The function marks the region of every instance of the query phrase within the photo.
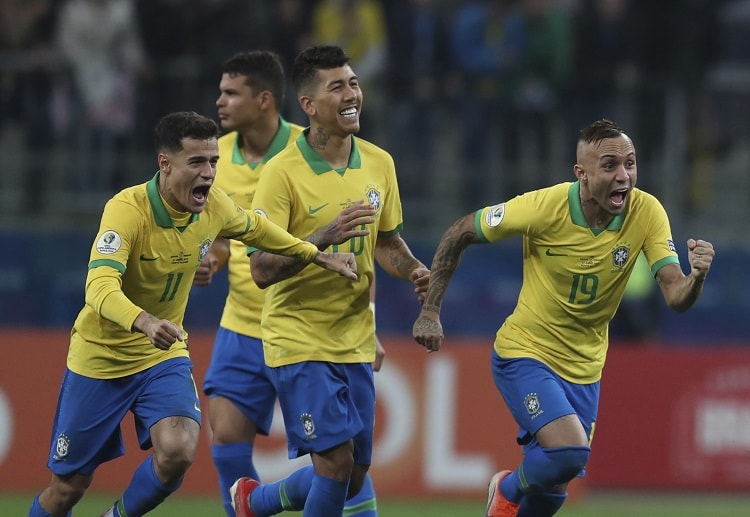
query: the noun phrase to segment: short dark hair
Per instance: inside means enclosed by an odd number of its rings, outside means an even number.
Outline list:
[[[330,45],[319,45],[308,48],[300,53],[296,58],[293,66],[292,79],[295,89],[298,94],[305,88],[314,83],[316,79],[318,70],[325,70],[343,67],[350,63],[350,58],[341,47]]]
[[[219,130],[217,124],[212,120],[193,111],[183,111],[170,113],[161,118],[156,125],[154,130],[155,144],[157,151],[181,151],[183,148],[181,140],[184,138],[190,138],[204,140],[214,138],[218,138]]]
[[[591,144],[597,143],[605,139],[614,138],[624,134],[624,130],[611,120],[605,119],[600,119],[581,129],[579,141]]]
[[[278,54],[269,50],[239,51],[223,63],[222,73],[232,76],[242,75],[254,94],[265,90],[270,91],[276,100],[276,105],[280,108],[283,104],[285,85],[285,74]]]

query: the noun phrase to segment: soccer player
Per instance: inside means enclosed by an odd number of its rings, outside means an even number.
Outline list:
[[[298,237],[309,235],[345,207],[370,206],[376,211],[368,234],[331,247],[335,250],[348,250],[355,254],[361,280],[349,285],[317,274],[299,261],[260,251],[251,254],[251,270],[256,283],[267,290],[261,325],[265,359],[282,408],[290,458],[310,455],[312,463],[278,482],[263,484],[249,477],[238,479],[231,489],[237,517],[263,517],[287,510],[303,510],[304,517],[328,517],[342,514],[346,500],[360,490],[371,461],[375,405],[372,361],[375,356],[375,334],[369,300],[375,260],[387,273],[414,284],[416,293],[422,294],[429,280],[429,270],[412,254],[401,236],[402,214],[394,163],[389,153],[353,135],[358,132],[363,95],[345,52],[337,46],[314,46],[300,53],[294,62],[293,79],[299,102],[310,123],[297,140],[270,160],[259,181],[252,208]],[[351,230],[358,223],[350,221]]]
[[[554,515],[565,501],[567,484],[575,477],[584,475],[597,415],[600,381],[608,345],[608,325],[619,304],[640,250],[644,253],[668,306],[682,313],[698,300],[714,255],[713,245],[703,240],[688,239],[687,244],[690,273],[685,275],[680,266],[666,211],[655,197],[636,188],[637,173],[635,145],[624,131],[610,120],[597,120],[581,131],[577,146],[577,162],[573,168],[577,180],[530,192],[461,217],[445,232],[434,254],[431,279],[424,304],[412,330],[415,340],[430,351],[439,351],[444,337],[439,312],[450,279],[459,264],[464,251],[470,244],[494,242],[514,235],[523,235],[523,281],[516,308],[497,331],[491,367],[496,385],[519,426],[518,442],[524,446],[524,458],[516,470],[499,472],[490,480],[487,517],[544,517]]]
[[[294,257],[305,263],[312,262],[342,274],[348,282],[357,281],[355,257],[351,254],[333,255],[321,252],[312,243],[301,241],[259,215],[242,210],[223,192],[212,187],[219,155],[216,122],[193,112],[178,112],[164,116],[155,126],[158,171],[150,181],[120,191],[106,204],[90,255],[84,305],[73,326],[68,355],[54,422],[48,466],[52,473],[51,483],[33,500],[28,516],[68,516],[91,482],[97,466],[124,454],[120,425],[127,412],[133,412],[141,448],[153,448],[154,452],[137,468],[127,489],[104,516],[144,516],[178,488],[197,451],[201,413],[188,352],[188,338],[182,322],[195,270],[217,236],[239,239],[247,245]]]
[[[195,285],[209,285],[214,273],[226,265],[228,269],[229,290],[203,386],[204,393],[209,397],[208,412],[212,434],[211,453],[218,473],[220,490],[227,516],[234,517],[229,489],[239,477],[260,479],[252,459],[256,434],[269,435],[277,393],[267,374],[261,338],[261,315],[265,293],[255,285],[251,275],[246,245],[218,237],[199,267],[194,281]],[[283,119],[280,114],[284,93],[285,80],[283,68],[277,55],[271,51],[258,50],[236,54],[223,63],[219,97],[216,101],[221,127],[229,132],[219,139],[219,160],[215,185],[225,190],[238,205],[249,210],[257,183],[267,161],[295,141],[303,129]],[[360,205],[345,209],[333,222],[306,239],[324,249],[332,244],[340,244],[352,238],[366,235],[368,231],[359,228],[373,221],[374,210]],[[377,516],[374,488],[368,475],[363,490],[347,503],[347,515],[361,517]],[[384,352],[381,347],[374,369],[378,369]]]

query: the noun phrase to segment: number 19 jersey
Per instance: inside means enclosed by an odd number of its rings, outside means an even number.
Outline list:
[[[516,307],[497,332],[495,346],[497,352],[502,358],[529,357],[542,361],[568,381],[584,384],[599,381],[608,348],[608,325],[621,301],[626,284],[642,249],[653,274],[667,264],[679,263],[666,212],[655,197],[638,189],[631,191],[626,211],[614,218],[606,229],[591,228],[586,222],[580,202],[580,183],[561,184],[524,194],[501,204],[484,208],[476,213],[475,225],[479,237],[491,242],[513,235],[523,235],[523,282]]]

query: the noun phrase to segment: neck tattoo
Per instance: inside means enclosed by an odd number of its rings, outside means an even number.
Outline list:
[[[316,133],[312,137],[311,146],[316,149],[324,150],[328,141],[330,137],[326,134],[322,128],[318,128]]]

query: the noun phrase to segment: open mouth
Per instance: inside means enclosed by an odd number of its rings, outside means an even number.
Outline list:
[[[198,203],[203,203],[206,201],[208,193],[210,189],[210,185],[203,185],[205,186],[200,186],[193,189],[192,192],[193,199]]]
[[[628,189],[621,189],[611,192],[609,198],[614,206],[620,207],[624,205],[627,197]]]

